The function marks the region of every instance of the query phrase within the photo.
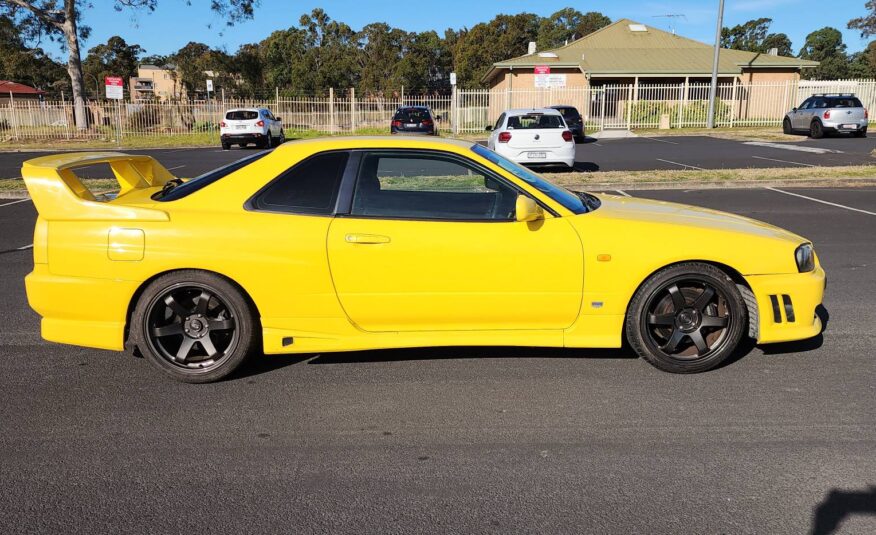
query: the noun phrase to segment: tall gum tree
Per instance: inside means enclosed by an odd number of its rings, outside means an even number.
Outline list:
[[[85,93],[80,46],[80,39],[86,38],[89,32],[89,27],[79,24],[83,6],[89,6],[86,0],[0,0],[0,15],[6,15],[16,22],[26,38],[37,39],[46,35],[51,39],[60,39],[64,44],[68,55],[67,70],[71,83],[76,128],[83,130],[88,127],[85,99]],[[252,17],[259,0],[210,0],[210,9],[224,17],[228,25]],[[113,0],[113,6],[118,12],[127,9],[153,11],[157,8],[159,0]]]

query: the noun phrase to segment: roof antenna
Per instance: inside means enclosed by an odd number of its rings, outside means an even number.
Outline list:
[[[674,19],[682,18],[687,20],[686,15],[681,13],[668,13],[670,14],[658,15],[653,16],[653,18],[665,18],[669,19],[669,28],[672,34],[676,36],[676,32]]]

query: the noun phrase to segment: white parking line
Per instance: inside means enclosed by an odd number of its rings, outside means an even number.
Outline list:
[[[620,189],[616,190],[614,190],[618,193],[623,196],[628,197],[632,197],[632,196],[622,190],[618,190]]]
[[[801,198],[815,202],[840,208],[870,215],[876,216],[876,212],[872,212],[835,203],[787,191],[772,187],[765,187],[765,189],[784,194]]]
[[[656,160],[687,168],[691,168],[697,170],[704,170],[703,168],[691,165],[681,163],[663,159],[657,158]]]
[[[834,154],[843,154],[843,151],[816,147],[808,147],[787,143],[758,142],[752,141],[743,143],[747,145],[765,147],[786,150],[819,154],[833,153]]]
[[[173,167],[166,169],[169,171],[186,167],[186,165],[181,165]]]
[[[25,250],[33,248],[33,244],[29,244],[31,245],[28,245],[17,248],[17,250]]]
[[[660,139],[646,136],[638,136],[645,139],[646,139],[665,143],[678,145],[679,143],[677,142]]]
[[[16,204],[32,200],[29,198],[25,198],[23,199],[22,199],[10,202],[4,204],[0,204],[0,207],[2,207]]]
[[[778,159],[769,158],[758,156],[751,156],[754,158],[763,160],[767,160],[776,162],[785,163],[802,166],[815,167],[815,165],[800,162],[796,162]]]

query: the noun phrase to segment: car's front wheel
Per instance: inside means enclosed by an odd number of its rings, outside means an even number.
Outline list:
[[[789,135],[793,133],[793,131],[791,123],[789,119],[785,118],[783,121],[783,133],[787,135]]]
[[[216,274],[194,270],[181,270],[157,278],[142,293],[132,315],[132,337],[140,352],[155,366],[177,380],[192,383],[205,383],[219,380],[229,375],[252,353],[258,349],[259,343],[256,315],[251,304],[236,286]]]
[[[640,356],[659,369],[674,373],[693,373],[706,371],[715,368],[733,354],[747,327],[747,310],[742,297],[733,280],[724,272],[712,265],[699,263],[682,263],[658,271],[641,286],[631,301],[626,322],[626,330],[629,343]]]

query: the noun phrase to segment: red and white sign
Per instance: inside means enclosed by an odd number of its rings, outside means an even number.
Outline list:
[[[534,74],[539,75],[550,74],[550,66],[548,65],[536,65],[534,68]]]
[[[106,99],[123,99],[123,77],[116,77],[106,76],[105,81]]]

